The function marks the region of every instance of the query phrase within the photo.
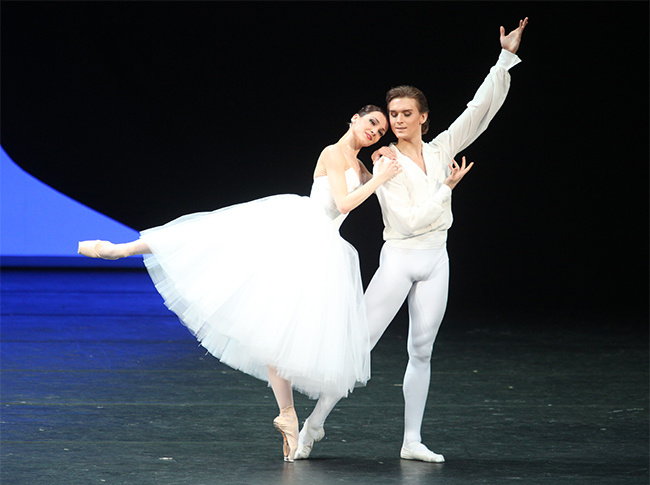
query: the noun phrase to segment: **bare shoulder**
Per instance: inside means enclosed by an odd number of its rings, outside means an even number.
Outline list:
[[[335,145],[329,145],[322,150],[318,159],[316,166],[315,173],[315,177],[327,175],[328,169],[333,167],[331,166],[337,162],[341,157],[340,149]]]
[[[339,147],[336,145],[329,145],[323,149],[321,153],[320,158],[327,158],[340,155],[341,151]]]
[[[346,166],[345,158],[344,154],[340,147],[336,145],[330,145],[323,149],[319,158],[319,163],[323,163],[326,167],[331,166]]]

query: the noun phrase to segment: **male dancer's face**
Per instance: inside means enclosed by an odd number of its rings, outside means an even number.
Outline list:
[[[409,140],[416,139],[421,137],[421,125],[427,120],[427,113],[420,113],[418,109],[417,102],[411,98],[395,98],[388,103],[388,110],[391,128],[398,140]]]

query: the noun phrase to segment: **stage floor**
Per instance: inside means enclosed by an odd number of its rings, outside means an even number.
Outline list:
[[[396,321],[373,352],[373,376],[367,387],[358,389],[337,407],[326,424],[326,438],[315,446],[311,460],[283,463],[280,436],[271,424],[278,411],[271,390],[266,384],[227,367],[206,353],[172,313],[167,311],[144,270],[26,269],[3,268],[1,312],[1,444],[0,481],[4,484],[328,484],[332,483],[381,484],[496,484],[517,482],[528,484],[648,484],[648,331],[632,322],[587,323],[549,321],[528,315],[506,321],[488,318],[470,321],[448,312],[433,353],[431,386],[423,428],[423,442],[448,460],[443,465],[399,460],[404,411],[401,384],[406,361],[404,321]],[[296,393],[296,408],[302,423],[314,403]]]

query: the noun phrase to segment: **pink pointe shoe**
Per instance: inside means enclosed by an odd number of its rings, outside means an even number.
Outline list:
[[[91,258],[99,258],[109,260],[114,260],[129,256],[131,255],[127,248],[127,245],[123,244],[116,245],[108,241],[96,240],[91,240],[87,241],[80,241],[78,247],[78,253]]]
[[[274,426],[283,436],[283,448],[284,460],[288,462],[294,462],[294,456],[298,446],[298,433],[299,429],[298,424],[298,420],[293,406],[289,406],[282,409],[280,415],[275,418],[273,422]]]

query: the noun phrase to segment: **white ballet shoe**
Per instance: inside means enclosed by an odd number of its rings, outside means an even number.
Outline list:
[[[415,460],[436,463],[445,463],[444,455],[438,454],[431,451],[422,443],[409,443],[401,448],[400,458],[408,460]]]
[[[308,459],[313,448],[313,444],[320,441],[324,438],[325,434],[323,426],[316,430],[309,428],[308,418],[304,424],[299,436],[298,447],[294,457],[295,460],[304,459]]]
[[[87,241],[81,241],[78,245],[78,253],[91,258],[99,258],[109,260],[114,260],[129,256],[131,255],[125,245],[117,245],[108,241],[96,240],[91,240]]]

